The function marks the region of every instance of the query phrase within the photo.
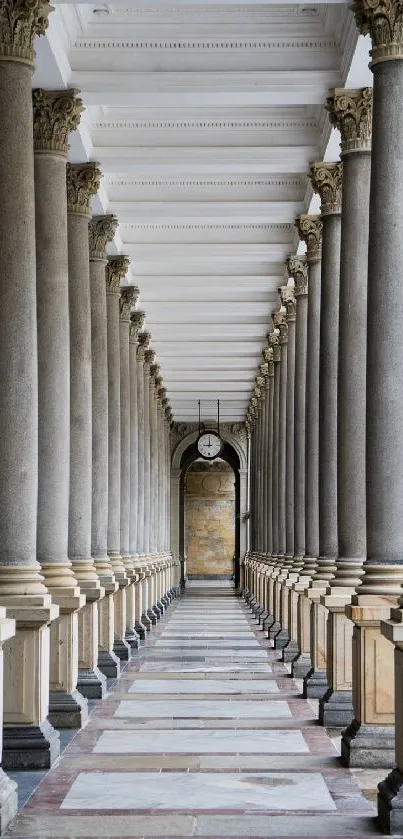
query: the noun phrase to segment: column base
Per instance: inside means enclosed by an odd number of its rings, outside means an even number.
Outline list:
[[[275,620],[273,615],[269,614],[268,615],[263,621],[263,630],[268,632],[272,625],[274,624]]]
[[[271,626],[268,632],[268,635],[269,639],[275,639],[277,635],[278,635],[282,628],[280,622],[275,620],[273,624]]]
[[[78,674],[77,687],[81,694],[88,699],[103,699],[107,691],[107,682],[106,677],[97,666],[93,670],[88,670],[80,669]]]
[[[303,693],[303,698],[312,698],[321,699],[329,689],[329,685],[327,679],[327,674],[326,670],[311,670],[304,678]]]
[[[131,649],[138,649],[140,645],[140,638],[135,629],[128,629],[125,634],[125,641],[129,644]]]
[[[285,663],[290,663],[294,661],[299,655],[299,649],[297,641],[291,638],[287,644],[283,647],[282,654],[282,661]]]
[[[155,626],[157,622],[157,617],[155,613],[154,613],[152,609],[150,609],[147,611],[147,615],[153,626]]]
[[[283,648],[289,644],[290,638],[288,630],[282,628],[276,636],[274,642],[274,648],[278,650]]]
[[[141,616],[141,622],[145,627],[148,632],[151,630],[152,625],[154,625],[147,614],[143,613]]]
[[[403,773],[396,767],[378,786],[378,824],[381,830],[382,834],[403,834]]]
[[[382,726],[363,724],[354,719],[346,730],[342,731],[341,748],[341,760],[343,765],[353,768],[393,768],[395,761],[395,731],[393,726]]]
[[[49,698],[49,710],[48,717],[49,721],[55,728],[62,729],[68,729],[72,728],[77,729],[82,728],[88,719],[88,703],[86,698],[76,689],[69,693],[58,691],[50,691]]]
[[[354,718],[352,691],[334,691],[331,688],[321,699],[319,705],[319,720],[320,724],[326,727],[343,728],[350,725]]]
[[[108,678],[112,678],[116,679],[120,677],[120,659],[112,652],[108,650],[99,650],[98,659],[98,667],[101,672]]]
[[[263,625],[264,622],[268,616],[268,612],[267,609],[264,609],[260,614],[258,617],[259,626],[260,625],[264,626]]]
[[[113,646],[113,651],[118,657],[121,661],[129,661],[131,658],[131,646],[127,641],[122,638],[115,638]]]
[[[153,612],[157,619],[158,620],[160,620],[161,616],[162,616],[163,612],[158,605],[159,604],[155,604],[151,611]]]
[[[157,601],[157,605],[160,611],[162,617],[167,607],[167,604],[163,602],[163,600],[162,599]]]
[[[18,787],[17,783],[9,778],[0,767],[0,835],[3,835],[8,825],[18,813]]]
[[[135,625],[135,629],[140,639],[141,640],[145,640],[147,631],[145,626],[139,621],[136,620]]]
[[[40,726],[7,726],[3,728],[3,751],[2,764],[5,769],[49,769],[60,756],[60,735],[46,719]]]
[[[312,664],[311,659],[309,654],[305,654],[301,653],[292,663],[292,668],[291,672],[293,677],[299,679],[304,679],[312,669]]]

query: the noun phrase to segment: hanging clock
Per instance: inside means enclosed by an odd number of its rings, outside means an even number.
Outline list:
[[[200,456],[206,460],[211,461],[220,456],[223,450],[223,442],[219,434],[215,431],[205,431],[199,435],[197,442],[197,449]]]

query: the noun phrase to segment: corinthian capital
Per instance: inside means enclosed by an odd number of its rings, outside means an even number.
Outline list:
[[[334,89],[330,91],[326,106],[331,124],[339,129],[341,136],[341,148],[342,154],[360,151],[366,151],[371,149],[372,129],[372,88],[367,87],[359,89]]]
[[[79,164],[67,163],[66,175],[67,203],[68,213],[87,217],[91,217],[90,203],[91,199],[98,191],[102,175],[98,163],[92,162]]]
[[[273,357],[273,363],[277,363],[281,360],[281,356],[280,335],[279,329],[275,328],[272,333],[271,332],[268,338],[270,346],[272,347]]]
[[[90,219],[88,228],[89,238],[89,257],[91,261],[106,261],[107,257],[106,250],[107,244],[113,240],[118,224],[118,220],[116,216],[112,215],[102,215],[98,216],[94,216]]]
[[[307,251],[307,261],[310,262],[317,261],[321,259],[322,234],[323,224],[322,220],[320,216],[306,215],[300,215],[296,220],[296,225],[300,239],[306,243]]]
[[[308,269],[306,256],[293,255],[286,260],[286,264],[289,277],[293,277],[295,285],[293,290],[295,297],[309,294],[308,293]]]
[[[48,17],[53,8],[46,0],[0,0],[0,60],[12,60],[34,65],[35,53],[33,45],[35,36],[44,34],[48,26]]]
[[[285,312],[278,310],[273,312],[272,316],[274,327],[278,330],[279,342],[280,345],[287,343],[288,339],[288,327],[286,319]]]
[[[121,288],[120,305],[120,320],[130,323],[131,311],[136,304],[139,295],[139,291],[138,287],[133,285]]]
[[[372,42],[372,64],[395,58],[399,59],[403,57],[403,8],[401,0],[356,0],[351,7],[354,13],[358,29],[363,35],[370,34]]]
[[[311,164],[310,171],[310,178],[314,191],[320,195],[321,203],[321,212],[322,216],[340,214],[341,210],[342,182],[342,162],[333,163],[316,162]]]
[[[280,294],[282,306],[286,308],[286,317],[287,323],[292,322],[296,320],[296,298],[294,293],[294,289],[290,286],[282,286],[280,289]]]
[[[44,152],[57,152],[63,155],[67,155],[69,148],[68,140],[70,132],[78,127],[84,106],[81,99],[77,97],[78,91],[73,89],[61,91],[46,91],[42,89],[36,89],[32,91],[33,109],[33,128],[34,150]]]
[[[130,263],[129,257],[124,255],[110,256],[106,266],[106,294],[121,295],[120,281],[126,276]]]
[[[138,334],[138,342],[137,357],[139,361],[144,362],[145,360],[145,353],[148,349],[151,341],[151,335],[148,331],[143,331]]]
[[[130,320],[129,341],[132,343],[137,343],[139,333],[144,326],[145,318],[145,313],[141,311],[136,311],[131,313]]]

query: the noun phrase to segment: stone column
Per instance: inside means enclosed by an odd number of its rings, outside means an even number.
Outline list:
[[[76,689],[78,674],[77,613],[85,603],[85,595],[81,594],[68,557],[68,523],[70,448],[69,444],[70,426],[70,342],[69,323],[66,172],[69,132],[78,127],[82,105],[74,90],[62,91],[33,90],[34,127],[36,259],[38,343],[38,515],[37,554],[52,601],[60,607],[59,619],[51,624],[49,720],[59,728],[71,727],[80,728],[88,716],[87,702]]]
[[[145,316],[143,312],[136,311],[131,314],[129,337],[129,362],[130,384],[130,506],[129,539],[130,552],[133,562],[133,567],[136,574],[136,580],[134,586],[134,627],[139,638],[145,638],[145,629],[139,622],[141,614],[139,610],[141,587],[139,552],[138,530],[140,525],[139,512],[139,451],[139,404],[138,400],[139,378],[139,366],[137,358],[138,342],[138,334],[144,323]]]
[[[309,290],[307,312],[306,398],[305,479],[305,551],[304,562],[298,582],[294,587],[300,594],[298,609],[298,646],[301,654],[293,663],[293,674],[300,678],[312,673],[317,665],[311,658],[311,591],[309,584],[315,570],[319,553],[319,370],[320,326],[322,221],[319,216],[302,215],[295,220],[300,238],[306,243],[307,251],[308,277]]]
[[[131,312],[137,301],[140,290],[134,286],[129,286],[121,289],[120,306],[120,423],[121,441],[120,452],[121,464],[120,475],[121,479],[120,500],[120,545],[122,558],[130,583],[125,591],[126,601],[126,627],[125,638],[133,650],[139,647],[139,637],[135,629],[135,582],[136,574],[130,548],[131,469],[131,409],[129,343],[130,321]]]
[[[338,420],[338,467],[337,478],[339,555],[336,561],[336,574],[330,583],[323,601],[329,611],[328,628],[328,660],[327,665],[329,690],[320,704],[320,721],[327,726],[348,725],[353,719],[352,688],[352,645],[353,623],[346,616],[345,609],[360,582],[366,551],[365,452],[365,429],[366,395],[365,388],[367,313],[367,256],[368,252],[372,109],[372,89],[366,88],[362,90],[333,90],[327,103],[331,121],[341,132],[341,152],[343,164],[339,323],[339,358],[337,410]]]
[[[120,503],[121,481],[121,428],[120,405],[120,327],[119,304],[121,292],[120,282],[126,275],[129,265],[128,257],[119,255],[108,258],[106,269],[107,329],[108,387],[108,554],[119,588],[115,595],[115,638],[114,651],[119,658],[123,660],[130,658],[130,645],[125,641],[126,627],[126,590],[129,580],[126,570],[131,570],[123,562],[120,545]]]
[[[287,574],[289,561],[285,559],[286,541],[286,458],[287,422],[287,356],[288,326],[285,315],[287,311],[281,304],[279,310],[273,313],[273,322],[276,329],[278,329],[281,354],[279,368],[279,385],[278,442],[278,561],[274,574],[275,578],[274,587],[274,602],[275,622],[270,628],[269,637],[275,639],[275,648],[282,648],[288,641],[287,627],[282,625],[282,584]]]
[[[34,37],[44,33],[51,8],[46,2],[40,5],[12,0],[0,0],[0,147],[0,175],[1,193],[0,234],[2,245],[0,252],[1,323],[0,336],[1,425],[0,446],[1,470],[0,495],[0,605],[7,607],[7,616],[16,620],[17,632],[5,646],[5,662],[7,677],[4,688],[4,719],[3,766],[50,765],[60,752],[58,736],[47,719],[49,695],[49,623],[58,616],[59,608],[52,604],[36,558],[38,467],[38,399],[34,166],[31,76],[34,68]],[[11,792],[2,775],[0,783],[5,783],[5,808]],[[39,748],[27,749],[28,741],[35,737]],[[32,681],[32,668],[38,677]]]
[[[273,418],[272,455],[272,558],[270,565],[269,590],[269,617],[266,622],[270,633],[272,626],[275,635],[279,630],[278,617],[275,613],[275,579],[280,570],[279,565],[279,494],[278,489],[279,467],[279,416],[280,394],[280,370],[281,348],[279,340],[279,331],[277,327],[268,336],[269,344],[272,349],[274,370],[273,375]]]
[[[403,571],[403,521],[401,503],[403,484],[403,453],[398,439],[403,420],[401,345],[402,339],[402,299],[400,278],[403,255],[402,218],[402,175],[399,155],[403,134],[403,116],[399,98],[403,77],[402,8],[395,0],[388,4],[356,2],[354,8],[359,29],[370,33],[372,41],[373,99],[373,121],[369,232],[368,275],[366,453],[367,556],[360,588],[346,611],[355,624],[354,639],[353,697],[355,720],[343,735],[342,755],[352,765],[362,765],[370,759],[379,766],[394,764],[394,708],[396,703],[396,768],[380,788],[379,807],[381,826],[392,833],[401,831],[402,739],[401,642],[402,635],[401,600],[395,605],[402,591]],[[387,639],[393,640],[397,648],[395,652],[396,684],[394,689],[392,666],[392,646]],[[380,620],[387,619],[392,605],[391,620],[384,624],[380,635]]]
[[[117,217],[110,215],[92,217],[89,226],[89,257],[91,308],[92,388],[92,503],[91,526],[91,550],[98,576],[105,591],[105,597],[99,602],[98,613],[94,612],[93,604],[88,604],[81,614],[82,624],[80,628],[80,664],[79,682],[81,691],[90,698],[101,698],[106,690],[106,676],[117,677],[120,671],[119,658],[113,653],[114,635],[114,594],[118,587],[107,552],[108,498],[108,385],[107,330],[105,272],[107,260],[107,243],[112,241],[117,227]]]
[[[294,569],[298,573],[291,586],[290,599],[290,642],[284,650],[283,657],[287,657],[289,661],[294,661],[301,653],[299,637],[299,602],[305,583],[299,583],[299,578],[304,564],[305,548],[305,454],[306,419],[306,376],[307,330],[308,274],[306,257],[296,255],[290,257],[287,261],[289,276],[294,278],[294,293],[296,304],[295,349],[294,398],[294,474],[293,478],[294,502]],[[309,655],[310,644],[309,639],[305,649]]]
[[[266,489],[265,493],[266,501],[266,537],[267,555],[269,559],[273,552],[273,522],[272,491],[273,475],[272,471],[273,461],[273,390],[274,376],[273,349],[270,345],[264,352],[264,356],[268,366],[268,379],[266,393],[266,413],[267,419],[266,436],[267,456],[265,480],[266,478]]]
[[[150,425],[149,396],[150,366],[146,358],[151,336],[149,332],[140,332],[139,337],[139,357],[141,361],[142,379],[142,386],[141,390],[143,410],[142,415],[142,420],[143,433],[141,439],[139,427],[139,467],[141,458],[142,466],[142,504],[138,508],[143,510],[142,544],[141,553],[144,577],[141,584],[141,623],[149,630],[152,624],[148,615],[148,582],[150,575],[147,569],[147,560],[150,554]],[[141,487],[139,472],[139,486]]]

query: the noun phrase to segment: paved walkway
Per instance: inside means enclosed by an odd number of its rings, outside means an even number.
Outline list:
[[[71,741],[58,765],[49,772],[8,832],[12,837],[65,839],[163,837],[346,837],[377,836],[373,808],[360,791],[353,776],[339,765],[335,748],[323,728],[316,724],[311,706],[298,696],[298,689],[243,603],[237,600],[229,588],[192,586],[184,598],[174,603],[106,699],[98,705],[86,728]]]

